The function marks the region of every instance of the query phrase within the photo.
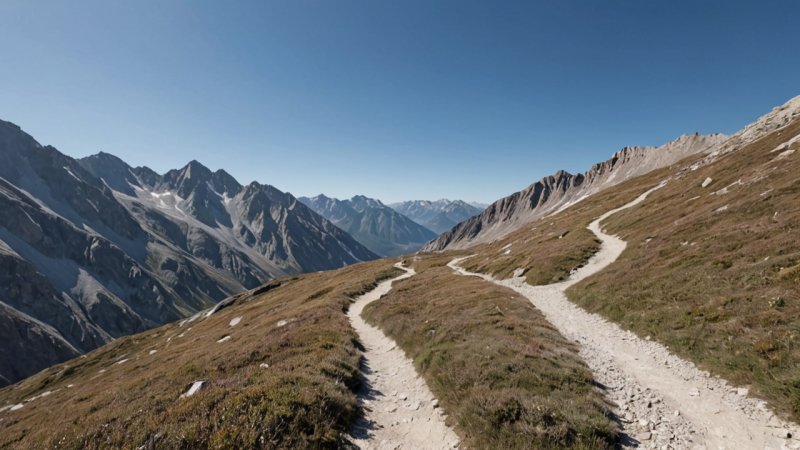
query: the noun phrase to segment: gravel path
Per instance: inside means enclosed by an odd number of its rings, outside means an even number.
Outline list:
[[[603,232],[599,223],[612,214],[640,203],[653,191],[662,187],[662,183],[626,205],[608,212],[587,227],[603,242],[600,251],[564,282],[543,286],[530,286],[521,277],[498,281],[490,276],[465,271],[457,265],[463,258],[452,260],[449,266],[460,274],[477,276],[512,289],[528,298],[564,336],[579,343],[581,347],[580,355],[592,370],[596,381],[605,388],[606,396],[618,405],[616,413],[625,433],[623,447],[667,449],[702,448],[709,449],[800,449],[797,425],[776,418],[764,402],[747,396],[747,389],[733,387],[721,379],[698,369],[695,365],[674,355],[663,345],[639,337],[600,317],[578,307],[567,299],[564,292],[567,288],[613,263],[625,249],[627,242]]]
[[[359,401],[366,413],[364,418],[357,422],[352,432],[353,443],[364,449],[445,449],[458,447],[459,438],[445,423],[443,413],[433,395],[421,377],[417,374],[412,362],[396,344],[379,329],[367,324],[360,316],[366,305],[379,299],[391,290],[393,282],[413,276],[415,272],[398,263],[394,266],[405,270],[406,274],[381,283],[373,290],[357,298],[348,310],[348,316],[365,349],[362,370],[367,385],[359,395]]]

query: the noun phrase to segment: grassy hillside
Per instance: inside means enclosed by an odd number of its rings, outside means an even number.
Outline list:
[[[713,164],[685,174],[654,194],[640,206],[612,216],[603,226],[628,241],[628,248],[616,264],[567,291],[571,298],[591,311],[596,311],[643,336],[649,335],[706,369],[738,384],[752,385],[751,391],[797,422],[800,418],[800,282],[800,143],[771,152],[800,132],[800,120],[787,127],[722,158]],[[706,188],[701,186],[708,177],[712,180]]]
[[[560,281],[568,277],[571,271],[583,265],[599,248],[599,242],[592,232],[586,229],[587,224],[607,211],[630,201],[655,184],[660,179],[673,171],[677,165],[672,168],[661,169],[643,177],[639,177],[593,196],[588,200],[579,203],[558,214],[536,220],[502,238],[490,243],[477,246],[460,253],[476,255],[460,263],[464,268],[471,271],[491,274],[501,279],[511,277],[516,269],[523,268],[527,283],[534,285],[544,285]]]
[[[740,385],[752,385],[751,392],[765,399],[783,415],[800,421],[800,239],[800,142],[784,147],[780,146],[800,133],[800,120],[695,171],[685,171],[639,206],[616,214],[603,224],[608,232],[619,234],[629,245],[616,264],[568,290],[569,298],[591,311],[597,312],[644,337],[650,336],[705,369]],[[529,284],[546,284],[563,279],[596,251],[597,243],[585,226],[600,214],[621,205],[698,158],[626,182],[594,196],[554,216],[540,219],[500,240],[469,250],[478,255],[462,263],[468,269],[507,278],[518,268],[523,268]],[[708,177],[710,185],[701,186]]]
[[[234,304],[209,317],[182,325],[175,323],[116,341],[85,356],[57,365],[0,392],[0,447],[35,448],[136,448],[143,445],[147,448],[336,448],[342,446],[352,421],[358,412],[355,392],[359,385],[359,354],[355,335],[343,313],[351,296],[398,272],[384,260],[279,281],[281,286],[257,295],[241,295]],[[194,381],[206,380],[206,388],[187,398],[181,398]],[[22,404],[22,409],[10,410],[8,406]]]
[[[399,283],[387,296],[365,308],[364,318],[382,328],[414,361],[417,368],[448,413],[448,418],[468,448],[612,448],[617,438],[617,427],[608,417],[608,407],[599,391],[593,387],[591,374],[579,357],[575,345],[560,335],[527,300],[512,291],[475,278],[456,275],[444,265],[451,259],[450,255],[423,258],[412,263],[418,275]]]

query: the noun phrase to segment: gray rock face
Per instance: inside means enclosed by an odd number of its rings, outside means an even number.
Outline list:
[[[190,315],[242,290],[253,288],[271,278],[308,271],[328,269],[378,257],[343,231],[287,194],[273,187],[254,183],[244,187],[224,171],[213,172],[193,160],[186,167],[160,175],[145,167],[132,168],[114,156],[103,152],[78,161],[40,144],[14,124],[0,121],[0,356],[0,385],[13,382],[55,363],[93,349],[114,339]]]
[[[459,223],[471,217],[481,213],[482,209],[460,200],[453,201],[442,199],[437,201],[419,200],[390,204],[389,206],[404,215],[427,228],[437,233],[441,233],[449,230]]]
[[[424,246],[420,251],[439,251],[447,249],[461,249],[499,238],[536,219],[566,208],[602,190],[632,178],[672,164],[692,155],[711,151],[726,140],[727,136],[721,134],[705,135],[694,134],[682,136],[660,147],[626,147],[615,153],[609,160],[593,165],[586,173],[573,175],[564,171],[560,171],[490,205],[479,215],[463,221]]]
[[[426,242],[435,237],[435,233],[389,207],[377,200],[361,196],[355,196],[348,200],[339,200],[321,195],[312,198],[300,197],[300,201],[344,230],[372,251],[382,256],[396,256],[415,252]]]

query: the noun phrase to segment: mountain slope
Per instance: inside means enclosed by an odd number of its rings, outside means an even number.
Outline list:
[[[437,233],[445,232],[464,220],[481,213],[482,209],[478,208],[460,200],[452,201],[444,199],[436,201],[419,200],[396,203],[388,205],[400,213],[429,229]]]
[[[415,252],[426,242],[436,237],[435,233],[385,205],[378,200],[372,199],[362,196],[355,196],[348,200],[339,200],[321,195],[311,198],[301,197],[299,200],[344,230],[372,251],[382,256],[396,256]]]
[[[800,96],[752,123],[712,149],[677,164],[632,179],[587,198],[557,214],[536,220],[496,241],[475,246],[469,252],[478,255],[464,262],[464,268],[505,279],[521,273],[529,284],[547,284],[564,279],[585,263],[598,247],[586,225],[611,208],[625,203],[664,180],[669,181],[638,207],[618,213],[602,223],[602,228],[628,242],[618,260],[602,271],[567,290],[568,298],[591,312],[597,312],[622,327],[667,346],[675,354],[736,385],[749,388],[733,390],[738,397],[747,393],[766,400],[782,417],[800,421],[800,385],[796,374],[800,359],[796,343],[800,326],[800,248],[796,237],[800,214],[800,186],[797,175],[800,170]]]
[[[501,237],[533,220],[566,208],[589,196],[626,180],[672,164],[691,155],[706,151],[728,138],[722,134],[704,135],[695,134],[683,136],[659,147],[626,147],[616,153],[607,161],[596,164],[583,174],[574,175],[564,171],[560,171],[490,205],[478,216],[468,219],[424,246],[421,251],[436,251],[465,248]]]
[[[0,382],[5,384],[120,337],[187,316],[243,289],[254,287],[270,278],[312,270],[328,269],[376,257],[348,235],[294,199],[272,187],[252,183],[244,188],[222,171],[213,174],[196,162],[161,176],[146,168],[132,169],[112,155],[100,154],[78,161],[40,144],[14,124],[0,121],[0,307],[3,322],[0,326],[0,353],[38,355],[30,358],[6,358],[0,369]]]
[[[66,448],[70,449],[157,448],[344,448],[349,427],[358,414],[355,392],[360,384],[358,343],[344,313],[353,293],[369,289],[376,282],[396,274],[391,262],[383,260],[354,265],[335,271],[318,272],[280,279],[233,297],[227,306],[134,335],[124,337],[85,355],[49,368],[10,387],[0,389],[0,448]],[[197,380],[202,380],[202,388],[190,398],[184,395]]]

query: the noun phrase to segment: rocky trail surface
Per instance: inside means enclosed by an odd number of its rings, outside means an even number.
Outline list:
[[[463,258],[454,259],[448,265],[460,274],[476,276],[513,289],[528,298],[564,336],[581,344],[580,354],[592,371],[596,382],[604,388],[607,397],[618,405],[617,414],[625,435],[622,443],[624,447],[668,449],[799,449],[798,426],[777,418],[763,401],[747,396],[747,389],[735,387],[671,353],[667,347],[624,330],[598,315],[587,312],[569,301],[564,293],[566,289],[614,262],[626,248],[626,241],[603,232],[600,223],[617,212],[643,202],[651,192],[662,187],[662,183],[625,205],[604,214],[587,227],[603,242],[600,251],[566,281],[544,286],[530,286],[521,276],[505,280],[499,280],[487,275],[469,272],[457,265]]]
[[[444,449],[457,447],[459,440],[454,431],[445,424],[443,413],[438,407],[438,403],[424,381],[416,372],[413,363],[397,345],[379,329],[368,324],[362,319],[361,314],[366,305],[381,298],[391,290],[393,282],[413,276],[416,272],[399,264],[395,266],[407,272],[396,278],[382,282],[373,290],[357,298],[348,310],[348,316],[364,347],[364,356],[362,368],[366,383],[359,396],[359,401],[365,411],[365,417],[357,422],[352,432],[353,443],[363,449]]]

